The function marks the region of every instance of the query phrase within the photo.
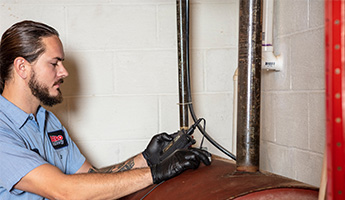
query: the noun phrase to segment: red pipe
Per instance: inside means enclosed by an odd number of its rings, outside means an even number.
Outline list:
[[[345,48],[344,37],[345,28],[344,24],[345,0],[325,0],[325,39],[326,49],[325,53],[326,89],[326,115],[327,123],[326,121],[327,143],[327,170],[328,172],[327,199],[345,199],[345,149],[344,126],[344,113],[343,100],[345,93],[344,62],[345,56],[344,52]]]

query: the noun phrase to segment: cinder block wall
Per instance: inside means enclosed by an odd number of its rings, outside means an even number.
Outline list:
[[[262,86],[263,92],[262,96],[261,157],[261,168],[270,171],[311,184],[319,186],[325,142],[325,81],[324,58],[324,0],[289,0],[287,1],[275,0],[275,25],[275,38],[274,38],[276,54],[282,54],[284,61],[284,68],[282,72],[262,72]]]
[[[0,0],[0,30],[1,34],[13,23],[26,19],[31,19],[49,24],[59,31],[65,48],[66,58],[65,64],[70,74],[62,88],[65,98],[63,103],[51,109],[61,120],[82,151],[95,166],[101,167],[122,161],[140,152],[144,149],[152,135],[161,132],[171,133],[179,129],[178,112],[178,97],[175,0]],[[275,44],[277,53],[282,53],[286,61],[282,72],[263,72],[261,168],[276,173],[319,186],[324,138],[324,81],[323,44],[323,0],[285,0],[276,2],[275,19]],[[238,26],[239,0],[191,0],[191,64],[193,99],[196,114],[207,119],[207,131],[222,145],[232,151],[233,85],[232,75],[237,67]],[[204,143],[213,154],[223,155],[207,142]],[[195,132],[195,137],[200,144],[201,137],[199,132]]]

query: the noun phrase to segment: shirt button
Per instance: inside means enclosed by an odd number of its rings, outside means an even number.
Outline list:
[[[33,120],[33,116],[29,116],[29,120]]]

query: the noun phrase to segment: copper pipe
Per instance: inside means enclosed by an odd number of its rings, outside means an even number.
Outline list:
[[[238,69],[239,70],[238,85],[238,98],[237,131],[237,171],[251,172],[255,172],[259,170],[259,160],[260,128],[260,120],[261,74],[261,69],[262,21],[262,0],[240,0],[239,38]]]

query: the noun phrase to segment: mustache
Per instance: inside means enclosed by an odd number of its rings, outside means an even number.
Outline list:
[[[64,79],[60,79],[53,84],[56,85],[64,83]]]

